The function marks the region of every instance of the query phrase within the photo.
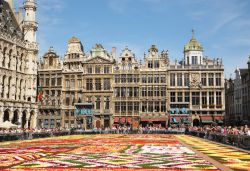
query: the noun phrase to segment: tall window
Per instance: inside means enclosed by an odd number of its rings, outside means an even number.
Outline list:
[[[87,73],[91,74],[92,72],[92,67],[88,67],[87,69]]]
[[[51,78],[51,85],[54,86],[55,86],[55,83],[56,79],[55,78]]]
[[[100,66],[96,66],[95,69],[95,73],[101,73],[101,67]]]
[[[221,73],[216,73],[216,86],[221,86]]]
[[[148,112],[153,112],[154,108],[153,107],[153,101],[149,101],[148,104]]]
[[[142,103],[142,112],[147,112],[147,103],[148,102],[144,101]]]
[[[153,96],[153,87],[148,87],[148,96],[151,97]]]
[[[132,87],[128,87],[127,89],[127,93],[128,97],[132,97],[133,95],[133,88]]]
[[[139,88],[135,87],[134,88],[134,97],[139,97]]]
[[[96,78],[95,81],[95,89],[97,90],[101,90],[101,79],[100,78]]]
[[[206,108],[207,106],[207,92],[202,92],[202,107]]]
[[[201,80],[202,86],[207,86],[207,84],[206,73],[202,73],[201,76]]]
[[[221,93],[222,92],[216,92],[216,102],[217,108],[221,108],[222,106]]]
[[[121,111],[122,113],[126,113],[126,102],[121,102]]]
[[[109,110],[110,102],[110,101],[108,96],[106,96],[105,98],[104,96],[105,109],[105,110]]]
[[[70,95],[68,94],[66,94],[66,106],[69,106],[70,102]]]
[[[69,88],[70,87],[69,80],[66,80],[65,82],[66,86],[65,84],[66,88]]]
[[[166,76],[162,74],[161,77],[161,83],[166,83]]]
[[[86,79],[86,86],[87,90],[92,90],[93,88],[93,82],[91,78],[87,78],[89,79]]]
[[[49,66],[53,66],[53,57],[50,57],[49,60]]]
[[[170,75],[170,86],[175,86],[175,75],[176,74],[172,73]]]
[[[120,88],[118,87],[119,88],[114,88],[114,96],[116,97],[120,97]]]
[[[214,92],[209,92],[209,105],[213,106],[214,104]]]
[[[182,92],[178,92],[177,95],[177,100],[178,102],[182,102]]]
[[[198,57],[196,56],[192,56],[192,64],[196,65],[197,63],[198,65]]]
[[[133,79],[132,74],[128,74],[127,77],[127,81],[128,83],[132,83],[133,81]]]
[[[78,88],[82,88],[82,80],[78,80]]]
[[[57,83],[58,87],[60,84],[61,86],[62,80],[61,78],[57,78]]]
[[[153,68],[153,61],[148,61],[148,68]]]
[[[120,83],[120,75],[115,75],[115,83]]]
[[[141,76],[142,80],[142,83],[147,83],[147,75],[143,75]]]
[[[160,79],[159,81],[160,78],[159,75],[154,75],[154,83],[159,83]]]
[[[159,106],[160,102],[159,101],[155,101],[154,104],[154,110],[155,112],[159,112],[160,110],[160,104]]]
[[[126,83],[126,74],[122,74],[121,77],[121,83]]]
[[[161,96],[164,97],[166,96],[166,87],[162,86],[164,87],[161,87]]]
[[[153,75],[148,75],[148,83],[153,83]]]
[[[104,78],[104,90],[110,90],[110,86],[111,88],[110,83],[110,78]]]
[[[46,86],[49,86],[50,79],[48,78],[46,78]]]
[[[100,96],[96,96],[96,103],[95,107],[97,107],[94,109],[99,110],[100,110],[101,100],[100,101]]]
[[[73,78],[71,81],[71,88],[73,88],[74,90],[75,86],[75,80]]]
[[[155,61],[154,62],[154,68],[159,68],[159,61],[157,60]]]
[[[183,74],[179,73],[177,75],[177,86],[182,86],[182,75]]]
[[[208,76],[208,82],[209,86],[214,86],[214,74],[213,73],[209,73]]]
[[[154,95],[155,97],[159,97],[160,95],[159,87],[154,87]]]
[[[104,66],[104,73],[109,73],[110,71],[110,67],[108,66]]]
[[[115,102],[115,113],[120,113],[120,102]]]
[[[200,93],[198,92],[192,92],[192,105],[199,105],[200,103]]]
[[[142,97],[146,97],[147,95],[147,88],[146,87],[142,87]]]
[[[171,102],[175,102],[176,101],[175,98],[175,92],[170,92],[170,100]]]
[[[166,102],[165,101],[161,101],[161,112],[166,112]]]
[[[190,102],[190,93],[189,92],[185,92],[185,102]]]
[[[138,112],[139,110],[139,102],[134,102],[134,112]]]
[[[189,82],[190,82],[189,78],[189,74],[185,73],[184,76],[184,86],[189,86]]]
[[[126,88],[122,87],[121,90],[121,97],[126,97]]]
[[[128,105],[128,111],[130,114],[133,110],[133,102],[129,102],[127,103]]]

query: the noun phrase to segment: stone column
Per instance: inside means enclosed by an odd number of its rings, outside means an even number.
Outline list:
[[[0,52],[0,67],[2,67],[3,56],[3,52],[1,50]]]
[[[26,124],[25,122],[24,128],[28,128],[28,124],[30,116],[30,113],[28,111],[26,114]]]
[[[0,107],[0,124],[3,123],[4,112],[3,111],[3,107]]]
[[[11,108],[9,112],[9,120],[11,123],[14,115],[14,112],[12,108]]]
[[[8,77],[5,77],[4,83],[3,87],[4,85],[4,97],[6,100],[7,96],[7,92],[9,91],[8,84]]]
[[[18,112],[18,121],[19,125],[18,128],[21,128],[22,126],[22,112],[20,112],[21,110]]]
[[[3,77],[4,76],[0,75],[0,92],[3,92],[2,91],[2,87],[4,86],[3,83]],[[1,93],[0,94],[1,97]],[[1,57],[0,56],[0,58],[1,58]],[[0,63],[1,63],[1,62],[0,61]]]

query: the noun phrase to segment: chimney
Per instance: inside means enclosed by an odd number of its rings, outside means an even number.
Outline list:
[[[112,56],[115,60],[116,56],[116,47],[112,47]]]

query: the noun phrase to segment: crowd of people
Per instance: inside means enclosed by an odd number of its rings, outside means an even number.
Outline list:
[[[247,125],[236,127],[238,126],[220,126],[204,125],[206,126],[201,126],[195,127],[197,126],[191,127],[190,125],[189,129],[188,127],[189,131],[195,131],[209,133],[215,133],[225,135],[245,135],[250,136],[250,129]]]
[[[171,132],[183,132],[181,133],[194,131],[208,133],[218,133],[224,135],[229,135],[227,134],[236,135],[246,135],[250,136],[250,129],[247,125],[238,127],[234,126],[215,126],[211,125],[199,126],[189,126],[182,124],[184,125],[174,125],[165,127],[157,126],[144,126],[144,127],[140,125],[138,129],[134,130],[131,126],[123,125],[115,125],[110,128],[109,127],[103,128],[93,128],[91,131],[98,133],[98,132],[103,133],[115,133],[119,134],[136,133],[150,133]],[[71,131],[71,129],[69,128],[52,128],[30,129],[23,129],[19,128],[11,129],[1,129],[0,127],[0,134],[10,134],[31,133],[37,133],[54,132],[58,132]],[[74,131],[76,131],[83,132],[87,130],[82,129],[78,129]]]

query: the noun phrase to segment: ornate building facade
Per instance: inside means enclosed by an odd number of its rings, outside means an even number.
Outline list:
[[[15,12],[13,6],[13,0],[4,1],[0,0],[0,88],[1,92],[0,99],[0,125],[2,122],[9,121],[23,128],[35,128],[37,119],[37,104],[36,100],[37,94],[37,64],[38,46],[36,42],[36,33],[37,29],[36,14],[36,4],[34,0],[25,0],[23,7],[24,11]]]
[[[203,48],[193,35],[191,39],[184,48],[184,59],[179,62],[178,61],[170,62],[168,51],[163,50],[160,54],[156,46],[152,45],[148,51],[144,56],[144,62],[138,62],[131,50],[126,47],[122,50],[121,54],[117,57],[115,47],[110,54],[105,50],[101,44],[97,44],[91,49],[89,54],[85,53],[83,46],[78,38],[73,37],[68,42],[68,48],[64,58],[61,62],[63,64],[60,71],[62,75],[61,97],[62,101],[59,107],[61,111],[61,127],[81,127],[86,129],[110,127],[113,125],[129,125],[136,129],[139,126],[155,125],[164,127],[171,124],[189,124],[193,125],[208,124],[215,122],[221,125],[224,121],[225,102],[224,97],[224,67],[221,59],[210,59],[203,55]],[[78,105],[91,106],[91,112],[79,114]],[[39,72],[39,77],[49,70],[45,68]],[[48,53],[44,57],[44,62]],[[41,112],[47,107],[44,107]]]
[[[248,68],[237,68],[235,71],[235,77],[234,79],[230,78],[231,79],[226,80],[225,84],[226,110],[226,117],[225,115],[227,125],[238,125],[249,124],[250,122],[250,55],[247,64],[248,64]]]

